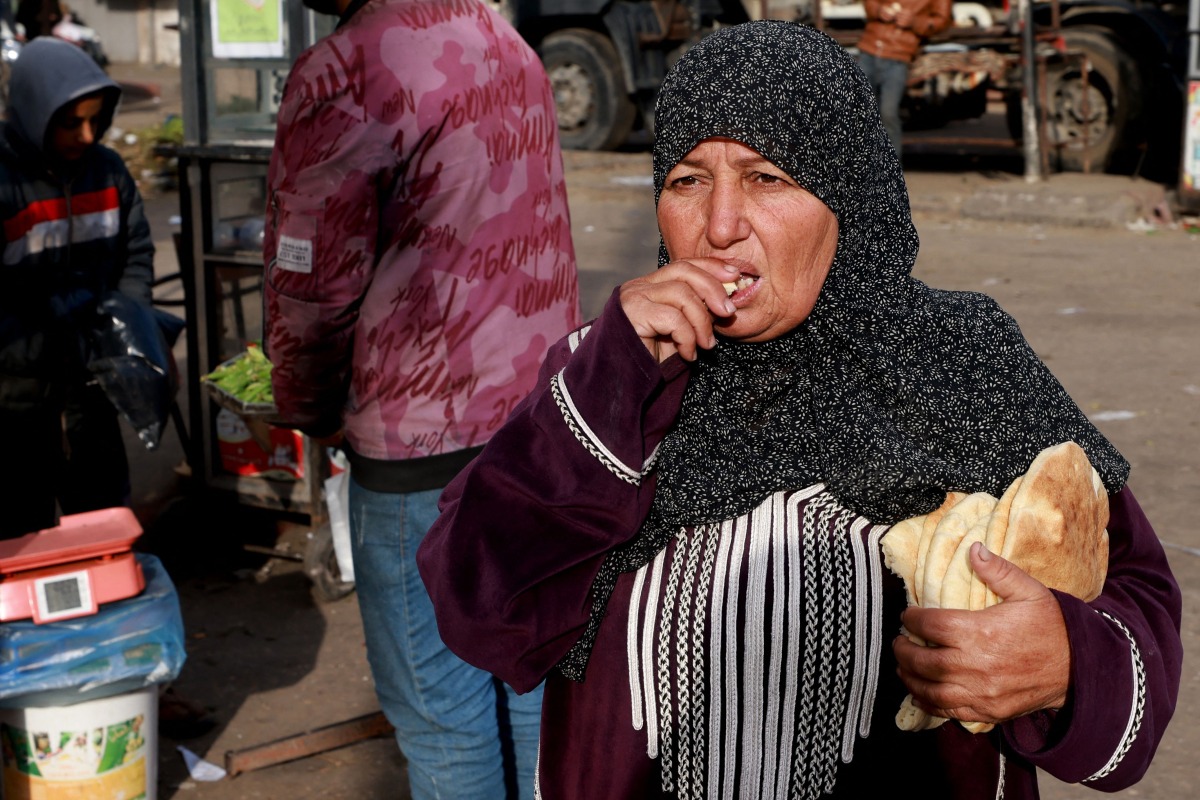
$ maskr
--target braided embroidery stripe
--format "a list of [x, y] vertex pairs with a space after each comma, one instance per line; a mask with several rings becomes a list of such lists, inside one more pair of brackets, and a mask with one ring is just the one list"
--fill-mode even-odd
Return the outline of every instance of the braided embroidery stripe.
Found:
[[619, 459], [600, 441], [598, 436], [591, 430], [574, 404], [565, 384], [563, 373], [561, 369], [551, 381], [550, 386], [553, 397], [563, 416], [564, 420], [578, 442], [607, 469], [618, 478], [632, 485], [640, 485], [641, 481], [653, 468], [658, 452], [657, 447], [641, 470], [634, 470]]
[[[852, 637], [844, 634], [855, 629], [852, 618], [851, 591], [854, 585], [854, 576], [849, 532], [854, 516], [843, 509], [838, 516], [833, 544], [836, 574], [832, 605], [836, 606], [837, 630], [843, 633], [836, 637], [836, 658], [833, 679], [833, 709], [846, 709], [849, 692], [850, 676], [853, 670], [851, 659], [851, 645]], [[840, 744], [836, 731], [831, 731], [823, 739], [825, 751], [822, 755], [825, 773], [822, 790], [827, 793], [834, 789]], [[843, 728], [852, 726], [853, 705], [849, 707]], [[826, 610], [827, 619], [832, 619], [834, 608]]]
[[1146, 696], [1145, 684], [1146, 680], [1144, 664], [1136, 641], [1128, 627], [1119, 620], [1104, 611], [1099, 611], [1100, 614], [1112, 622], [1124, 633], [1130, 644], [1130, 652], [1135, 681], [1130, 717], [1118, 748], [1103, 768], [1094, 774], [1083, 780], [1083, 782], [1095, 781], [1106, 776], [1116, 769], [1127, 754], [1136, 739], [1143, 720]]
[[693, 753], [692, 774], [702, 783], [705, 766], [709, 757], [708, 738], [709, 698], [707, 694], [708, 685], [705, 664], [706, 623], [708, 618], [703, 612], [703, 605], [711, 595], [710, 588], [720, 543], [728, 541], [719, 535], [719, 526], [705, 526], [695, 534], [705, 542], [703, 563], [700, 568], [700, 583], [697, 591], [691, 655], [695, 671], [692, 688], [693, 699], [692, 704]]
[[657, 647], [657, 674], [660, 724], [663, 732], [659, 746], [659, 756], [662, 764], [663, 788], [668, 791], [674, 791], [674, 743], [673, 731], [677, 726], [673, 720], [673, 711], [679, 704], [678, 687], [672, 685], [672, 666], [681, 667], [677, 659], [671, 660], [671, 643], [670, 634], [677, 607], [678, 587], [683, 557], [681, 541], [677, 540], [670, 562], [667, 584], [660, 617]]
[[[792, 762], [792, 774], [793, 790], [789, 797], [808, 797], [807, 793], [799, 793], [809, 787], [809, 769], [808, 757], [812, 749], [812, 729], [815, 704], [815, 670], [812, 662], [805, 658], [803, 659], [799, 716]], [[803, 655], [813, 652], [816, 646], [817, 624], [819, 605], [817, 591], [819, 586], [817, 573], [818, 567], [815, 556], [814, 537], [816, 503], [809, 503], [804, 510], [802, 526], [803, 569], [805, 616], [803, 648]]]

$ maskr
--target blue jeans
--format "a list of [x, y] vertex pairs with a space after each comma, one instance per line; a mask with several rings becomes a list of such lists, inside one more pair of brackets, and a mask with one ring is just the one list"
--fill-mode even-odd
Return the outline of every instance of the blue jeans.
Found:
[[396, 740], [407, 761], [412, 800], [500, 800], [505, 797], [532, 800], [540, 724], [541, 688], [521, 696], [485, 672], [463, 662], [446, 648], [439, 636], [430, 600], [414, 563], [417, 547], [438, 515], [437, 502], [441, 490], [406, 493], [380, 493], [363, 488], [351, 478], [349, 490], [353, 562], [357, 597], [364, 625], [368, 658], [382, 710], [396, 730]]
[[900, 104], [906, 92], [909, 67], [907, 63], [860, 52], [858, 56], [858, 62], [875, 92], [882, 121], [897, 154], [901, 154], [902, 126], [900, 115]]

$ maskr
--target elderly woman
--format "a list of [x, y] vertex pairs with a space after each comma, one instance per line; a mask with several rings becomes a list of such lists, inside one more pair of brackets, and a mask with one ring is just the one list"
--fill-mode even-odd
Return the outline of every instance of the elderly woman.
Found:
[[[417, 556], [446, 642], [457, 654], [524, 691], [546, 680], [539, 773], [540, 796], [549, 799], [866, 797], [879, 785], [920, 797], [1037, 797], [1035, 768], [1106, 791], [1129, 786], [1146, 770], [1173, 710], [1181, 669], [1180, 595], [1159, 543], [1125, 483], [1129, 466], [1084, 416], [1024, 341], [1015, 323], [983, 295], [934, 291], [909, 276], [918, 250], [902, 173], [865, 80], [848, 55], [826, 35], [794, 23], [762, 21], [720, 30], [686, 52], [665, 81], [657, 105], [654, 180], [662, 245], [658, 270], [619, 287], [598, 319], [550, 349], [539, 386], [442, 497], [442, 514]], [[890, 524], [935, 509], [950, 491], [1000, 493], [1044, 448], [1070, 439], [1081, 445], [1110, 493], [1110, 562], [1102, 596], [1090, 603], [1048, 589], [1004, 560], [978, 547], [970, 564], [1004, 602], [977, 612], [906, 608], [903, 587], [881, 564], [879, 540]], [[919, 733], [900, 731], [891, 717], [907, 691], [921, 708], [947, 717], [1000, 724], [974, 736], [955, 723]], [[899, 634], [900, 624], [937, 647], [918, 647]]]

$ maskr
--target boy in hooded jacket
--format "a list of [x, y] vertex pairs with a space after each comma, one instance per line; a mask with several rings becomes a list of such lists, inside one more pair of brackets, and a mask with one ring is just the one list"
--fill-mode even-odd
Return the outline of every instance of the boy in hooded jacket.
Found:
[[57, 508], [68, 514], [129, 503], [129, 469], [116, 411], [88, 374], [85, 335], [92, 325], [97, 301], [108, 291], [118, 291], [143, 304], [150, 304], [154, 249], [139, 190], [119, 154], [99, 143], [112, 121], [122, 90], [80, 48], [60, 40], [40, 38], [26, 45], [11, 71], [9, 116], [0, 125], [0, 431], [6, 454], [0, 461], [0, 493], [3, 497], [0, 538], [8, 538], [57, 524]]

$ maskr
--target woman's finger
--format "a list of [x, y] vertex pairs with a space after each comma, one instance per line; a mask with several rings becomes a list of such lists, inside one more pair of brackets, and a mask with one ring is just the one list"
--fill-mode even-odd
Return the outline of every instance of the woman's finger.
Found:
[[660, 362], [677, 352], [687, 360], [695, 360], [698, 347], [709, 348], [715, 346], [713, 315], [727, 317], [736, 311], [717, 277], [729, 276], [727, 265], [715, 259], [699, 259], [703, 263], [674, 262], [651, 274], [628, 282], [620, 288], [620, 301], [625, 314], [648, 349]]
[[[684, 358], [694, 358], [697, 339], [705, 346], [711, 346], [711, 320], [698, 296], [684, 284], [655, 284], [638, 279], [622, 286], [620, 296], [623, 309], [635, 331], [660, 362], [671, 356], [678, 350]], [[683, 310], [689, 305], [693, 306], [690, 316]]]
[[735, 282], [740, 274], [739, 269], [723, 260], [709, 257], [696, 257], [674, 261], [662, 267], [654, 273], [646, 277], [655, 283], [682, 282], [690, 286], [702, 300], [704, 305], [711, 314], [721, 317], [731, 316], [736, 310], [723, 284]]

